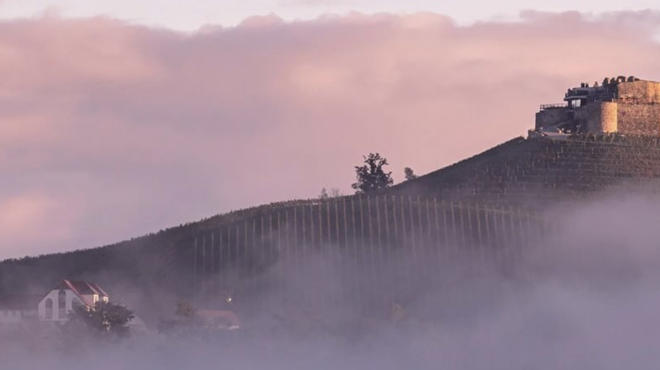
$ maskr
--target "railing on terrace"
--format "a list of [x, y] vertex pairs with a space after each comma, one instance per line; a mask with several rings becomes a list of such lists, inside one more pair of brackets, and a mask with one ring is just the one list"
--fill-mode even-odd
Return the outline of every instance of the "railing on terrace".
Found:
[[617, 102], [620, 100], [615, 97], [611, 95], [603, 94], [602, 95], [598, 95], [593, 97], [592, 101], [595, 102]]
[[563, 108], [567, 108], [569, 104], [565, 103], [556, 103], [554, 104], [542, 104], [540, 107], [541, 110], [552, 109]]

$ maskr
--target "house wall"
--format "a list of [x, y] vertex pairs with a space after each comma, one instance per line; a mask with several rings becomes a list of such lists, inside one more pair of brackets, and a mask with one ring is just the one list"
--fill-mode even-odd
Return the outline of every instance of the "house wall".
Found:
[[60, 314], [58, 300], [60, 290], [54, 290], [50, 292], [39, 302], [38, 307], [38, 315], [41, 320], [46, 320], [46, 303], [47, 299], [52, 299], [53, 305], [53, 314], [52, 321], [68, 321], [68, 314], [73, 310], [74, 302], [77, 304], [83, 304], [73, 291], [66, 289], [68, 290], [64, 290], [66, 294], [65, 305], [65, 309], [62, 318], [60, 318]]

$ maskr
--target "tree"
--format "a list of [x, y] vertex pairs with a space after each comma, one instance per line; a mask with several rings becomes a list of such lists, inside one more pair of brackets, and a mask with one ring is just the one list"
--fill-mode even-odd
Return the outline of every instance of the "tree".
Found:
[[405, 180], [407, 181], [416, 179], [418, 177], [410, 167], [405, 167], [404, 170]]
[[124, 306], [102, 301], [98, 301], [93, 308], [82, 305], [75, 306], [71, 315], [72, 321], [81, 321], [85, 323], [90, 330], [103, 334], [110, 333], [122, 335], [128, 332], [127, 324], [135, 317], [133, 312]]
[[355, 167], [357, 182], [352, 184], [352, 188], [356, 190], [356, 194], [367, 193], [380, 189], [390, 187], [393, 183], [391, 176], [391, 172], [385, 172], [383, 169], [388, 163], [386, 158], [381, 157], [379, 153], [371, 153], [367, 156], [363, 156], [365, 165]]

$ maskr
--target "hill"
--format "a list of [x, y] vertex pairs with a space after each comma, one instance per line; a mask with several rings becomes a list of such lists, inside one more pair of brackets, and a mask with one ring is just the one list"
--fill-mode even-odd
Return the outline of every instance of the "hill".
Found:
[[527, 207], [543, 207], [553, 202], [574, 200], [620, 184], [643, 185], [649, 180], [660, 178], [660, 138], [648, 136], [627, 136], [615, 135], [581, 135], [569, 136], [563, 140], [544, 138], [516, 138], [478, 155], [426, 175], [413, 182], [406, 182], [391, 190], [398, 192], [420, 194], [442, 198], [452, 198], [467, 201], [520, 205]]
[[[21, 291], [36, 293], [46, 290], [63, 278], [92, 280], [107, 288], [114, 296], [157, 313], [166, 314], [172, 307], [160, 303], [183, 297], [204, 304], [216, 304], [224, 294], [243, 296], [243, 303], [258, 295], [275, 306], [296, 305], [311, 306], [350, 301], [347, 297], [374, 296], [371, 300], [360, 299], [360, 304], [374, 305], [405, 299], [409, 286], [434, 277], [439, 266], [459, 255], [466, 255], [476, 261], [493, 261], [510, 272], [530, 239], [541, 236], [546, 225], [539, 213], [549, 204], [592, 195], [617, 184], [641, 185], [660, 177], [660, 138], [614, 135], [596, 136], [582, 135], [560, 140], [545, 138], [516, 138], [461, 162], [368, 196], [348, 196], [325, 201], [309, 200], [276, 203], [216, 216], [131, 240], [93, 249], [4, 261], [0, 263], [0, 295]], [[387, 288], [374, 295], [374, 286], [384, 283]], [[331, 291], [343, 292], [334, 296]]]

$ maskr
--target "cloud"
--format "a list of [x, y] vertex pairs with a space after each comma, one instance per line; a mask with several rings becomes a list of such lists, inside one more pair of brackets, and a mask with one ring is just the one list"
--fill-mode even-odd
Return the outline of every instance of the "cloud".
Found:
[[347, 0], [281, 0], [279, 3], [280, 6], [287, 7], [320, 7], [336, 5], [351, 5], [356, 6], [355, 1], [352, 2]]
[[[428, 172], [522, 134], [531, 127], [538, 104], [559, 101], [567, 86], [625, 73], [658, 80], [660, 47], [655, 41], [658, 12], [614, 13], [600, 17], [528, 12], [520, 23], [480, 23], [462, 28], [443, 15], [429, 14], [403, 16], [350, 14], [289, 23], [273, 16], [252, 19], [235, 28], [206, 28], [198, 33], [186, 34], [138, 26], [107, 18], [64, 20], [54, 17], [0, 23], [0, 70], [4, 71], [0, 92], [0, 203], [14, 206], [3, 209], [0, 227], [0, 257], [96, 246], [233, 209], [273, 201], [315, 196], [322, 187], [340, 187], [347, 192], [354, 176], [353, 168], [368, 151], [379, 151], [390, 160], [397, 180], [403, 179], [403, 166], [410, 166], [418, 173]], [[56, 220], [66, 220], [56, 234], [44, 234]], [[47, 244], [34, 236], [49, 235]]]

